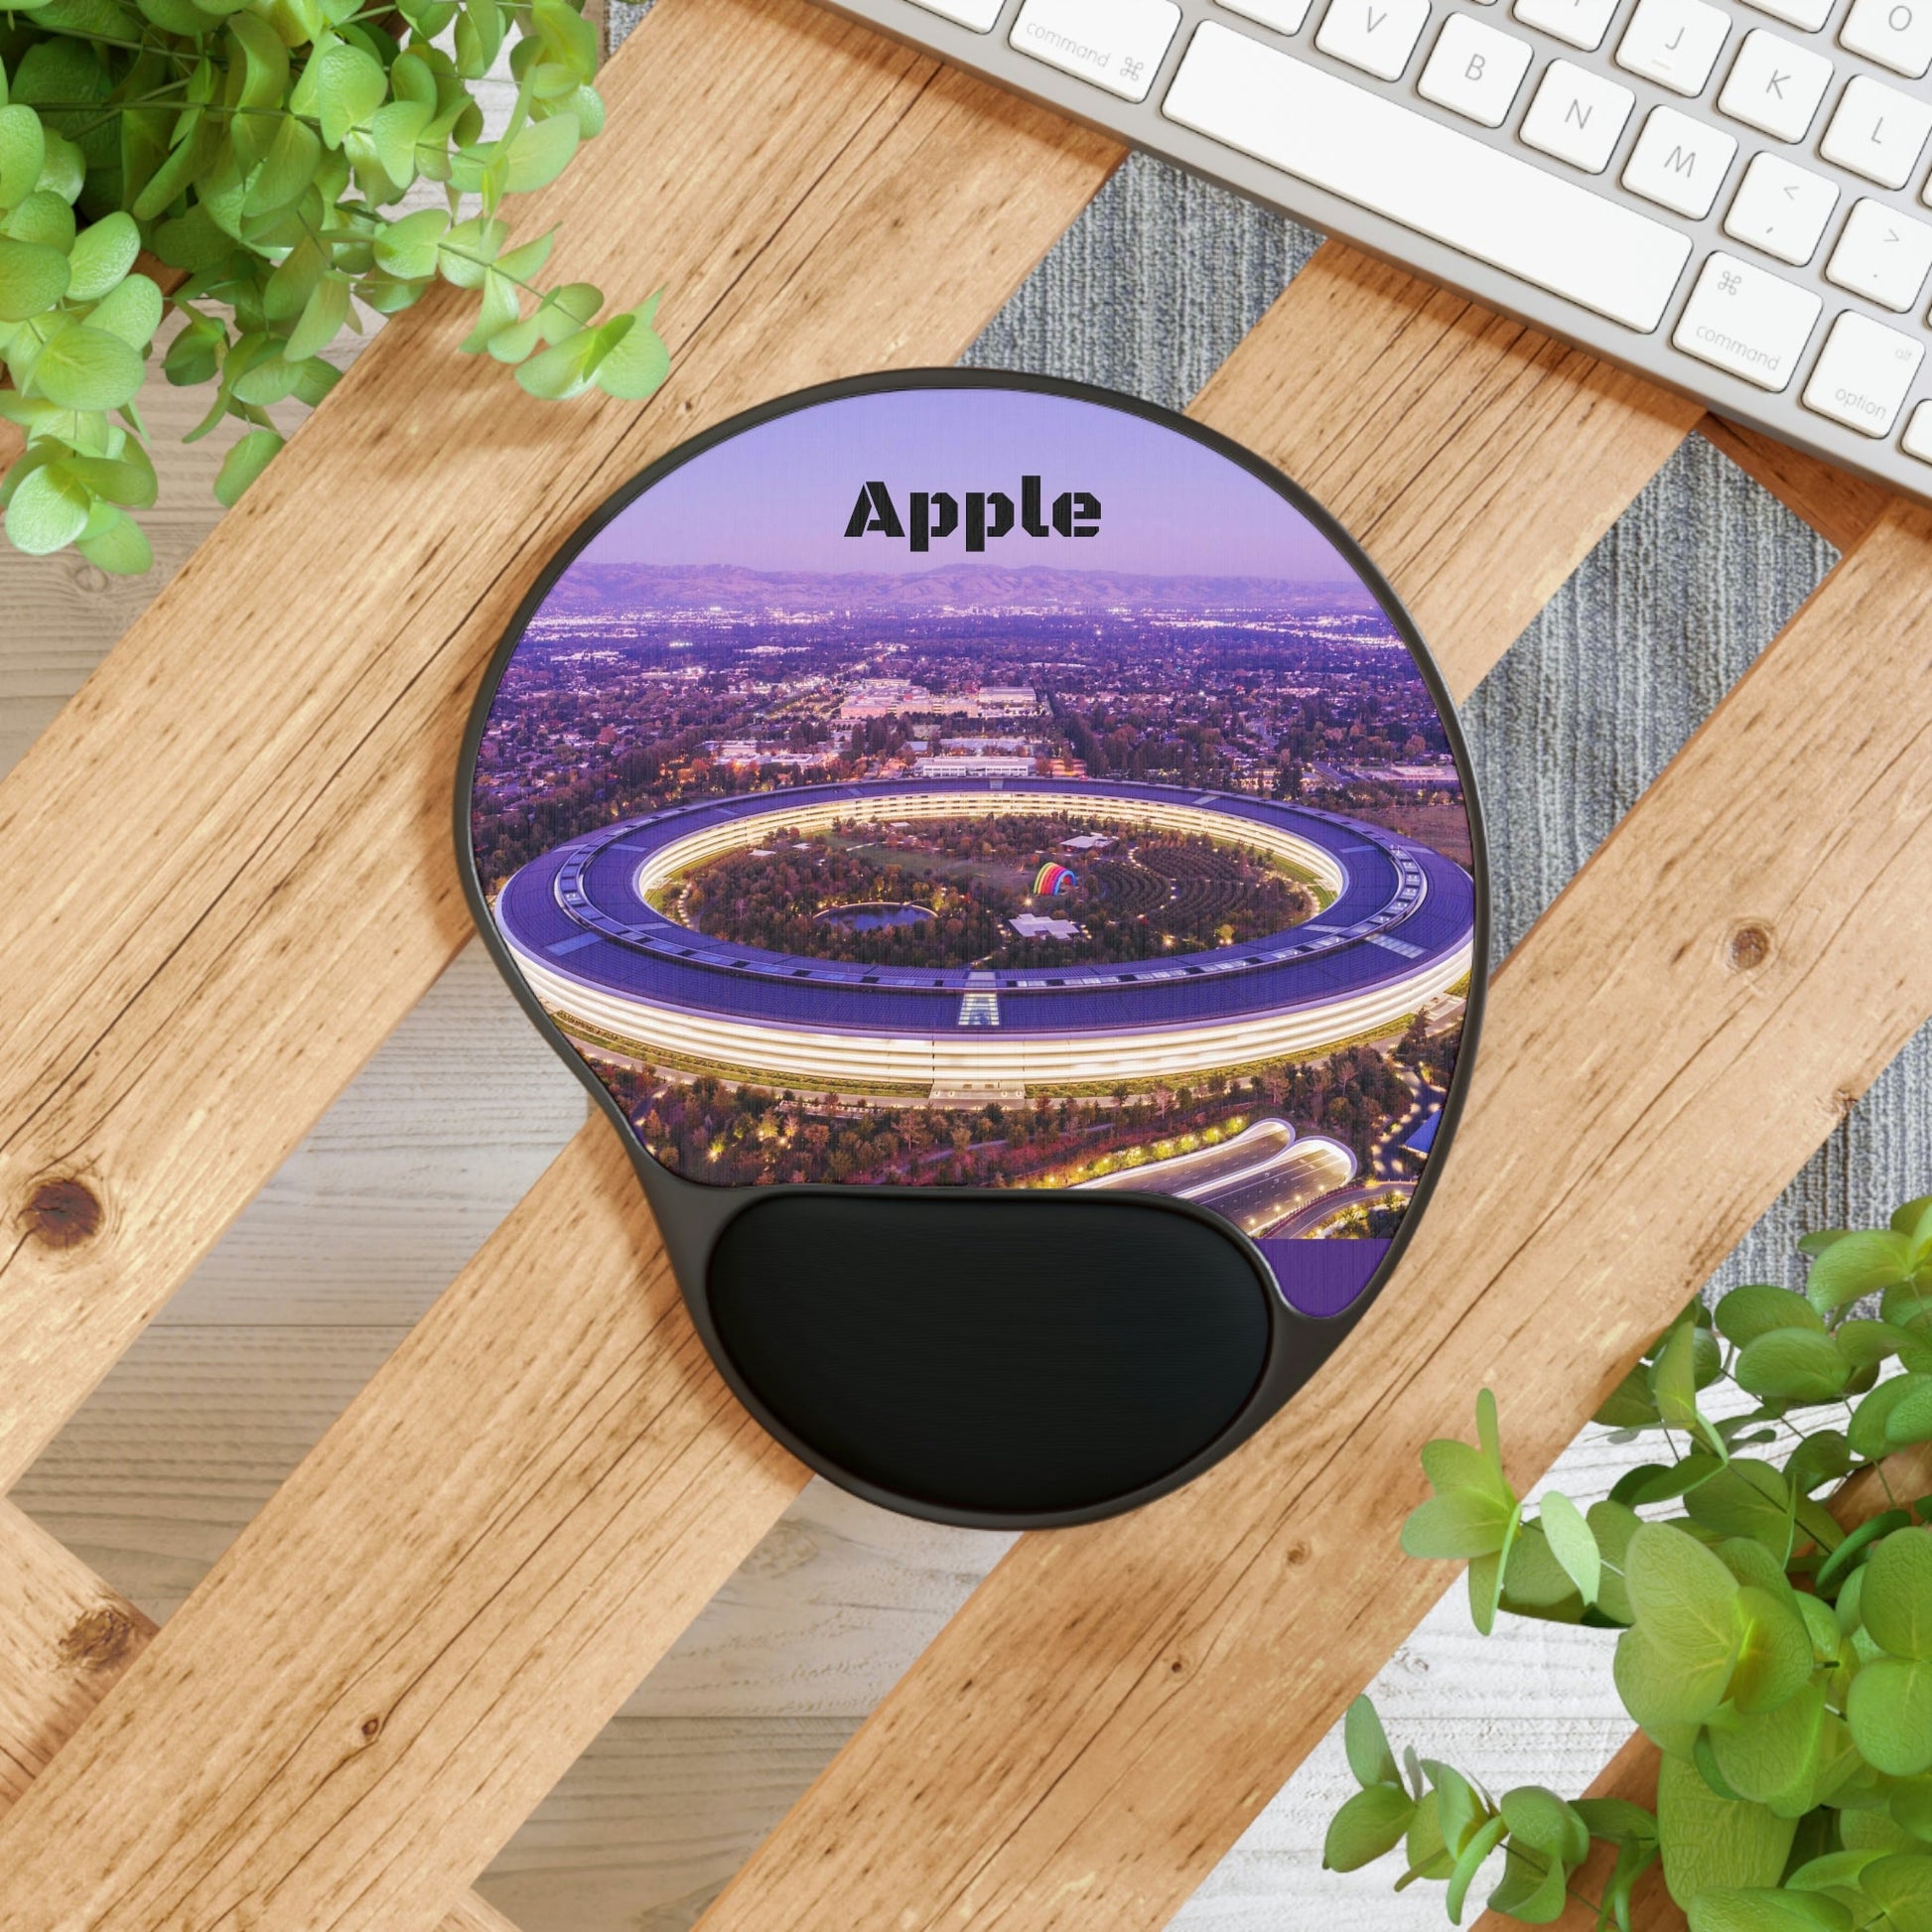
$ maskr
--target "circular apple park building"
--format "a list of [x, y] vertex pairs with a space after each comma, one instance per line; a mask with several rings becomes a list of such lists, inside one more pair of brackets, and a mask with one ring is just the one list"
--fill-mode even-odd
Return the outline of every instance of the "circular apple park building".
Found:
[[[1471, 971], [1476, 892], [1467, 872], [1428, 847], [1355, 820], [1284, 802], [1155, 784], [1011, 777], [809, 786], [697, 802], [600, 829], [527, 864], [506, 883], [493, 908], [502, 935], [535, 996], [566, 1028], [591, 1029], [662, 1066], [730, 1068], [767, 1085], [814, 1091], [924, 1088], [936, 1096], [1196, 1078], [1279, 1059], [1301, 1058], [1389, 1028], [1453, 988]], [[1001, 970], [873, 966], [756, 950], [703, 935], [653, 907], [649, 897], [700, 865], [776, 840], [845, 826], [1031, 814], [1096, 819], [1262, 852], [1319, 885], [1329, 901], [1306, 922], [1246, 943], [1129, 963]]]

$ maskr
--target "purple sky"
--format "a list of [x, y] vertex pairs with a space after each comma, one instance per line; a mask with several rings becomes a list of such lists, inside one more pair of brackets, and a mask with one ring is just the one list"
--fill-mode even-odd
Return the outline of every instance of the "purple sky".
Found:
[[921, 554], [880, 535], [849, 541], [844, 533], [862, 483], [886, 480], [903, 518], [911, 490], [1004, 489], [1017, 500], [1022, 474], [1041, 475], [1047, 500], [1063, 489], [1089, 490], [1104, 504], [1101, 534], [1092, 540], [1030, 539], [1022, 532], [990, 544], [978, 561], [1008, 569], [1033, 564], [1161, 575], [1252, 576], [1310, 583], [1350, 582], [1355, 575], [1321, 535], [1272, 489], [1203, 446], [1135, 415], [1069, 398], [1019, 391], [927, 390], [856, 396], [792, 413], [718, 447], [658, 483], [592, 543], [584, 562], [734, 565], [761, 571], [919, 571], [966, 559], [959, 535]]

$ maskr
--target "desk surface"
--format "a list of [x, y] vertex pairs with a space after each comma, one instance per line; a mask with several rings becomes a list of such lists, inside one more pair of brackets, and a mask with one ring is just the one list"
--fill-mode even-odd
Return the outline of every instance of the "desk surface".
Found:
[[[582, 1095], [535, 1040], [473, 946], [444, 974], [18, 1485], [13, 1498], [156, 1617], [172, 1612], [580, 1125]], [[485, 1876], [481, 1891], [524, 1929], [684, 1926], [941, 1629], [1008, 1541], [898, 1522], [814, 1485], [785, 1511]], [[1830, 556], [1803, 526], [1695, 440], [1670, 457], [1680, 426], [1668, 425], [1605, 487], [1628, 495], [1660, 462], [1662, 473], [1587, 558], [1470, 700], [1466, 717], [1489, 800], [1501, 942], [1517, 941], [1824, 575]], [[1307, 241], [1222, 197], [1136, 163], [1114, 179], [981, 340], [980, 359], [1060, 370], [1182, 403], [1256, 322], [1308, 251]], [[1493, 1774], [1581, 1787], [1623, 1733], [1595, 1636], [1537, 1630], [1479, 1645], [1454, 1601], [1427, 1619], [1377, 1681], [1399, 1733]], [[1333, 1740], [1319, 1747], [1228, 1856], [1201, 1863], [1189, 1924], [1390, 1926], [1440, 1922], [1434, 1898], [1389, 1899], [1380, 1870], [1342, 1881], [1317, 1872], [1320, 1822], [1342, 1786]], [[1777, 1280], [1795, 1227], [1874, 1212], [1932, 1173], [1924, 1119], [1932, 1049], [1921, 1035], [1807, 1168], [1726, 1273]], [[34, 563], [0, 559], [0, 598], [29, 617], [0, 642], [0, 750], [10, 762], [160, 585], [104, 586], [69, 560]], [[1491, 564], [1458, 586], [1426, 546], [1430, 516], [1373, 491], [1332, 452], [1341, 435], [1301, 447], [1303, 475], [1323, 465], [1400, 563], [1426, 557], [1408, 592], [1429, 605], [1464, 691], [1578, 557], [1561, 548]], [[1713, 1261], [1751, 1218], [1728, 1193], [1776, 1188], [1826, 1123], [1746, 1134], [1726, 1115], [1710, 1130], [1739, 1145], [1709, 1236], [1684, 1265]], [[1297, 454], [1279, 399], [1256, 398], [1253, 347], [1205, 399], [1223, 429]], [[171, 569], [213, 522], [202, 493], [212, 458], [181, 455], [158, 549]], [[1364, 286], [1317, 267], [1305, 298], [1330, 312]], [[1625, 918], [1642, 922], [1641, 875], [1620, 882]], [[179, 428], [179, 400], [160, 394], [163, 440]], [[1611, 1108], [1622, 1071], [1610, 1063], [1597, 1076]], [[1904, 995], [1871, 1024], [1895, 1026]]]

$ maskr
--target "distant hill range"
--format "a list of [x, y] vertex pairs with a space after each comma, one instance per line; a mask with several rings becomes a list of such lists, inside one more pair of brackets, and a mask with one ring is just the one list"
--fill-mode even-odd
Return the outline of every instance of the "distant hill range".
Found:
[[1043, 566], [1010, 570], [962, 561], [915, 573], [765, 573], [726, 566], [576, 565], [546, 599], [545, 616], [568, 617], [694, 613], [721, 609], [756, 617], [778, 612], [894, 613], [908, 616], [940, 612], [1089, 612], [1108, 608], [1153, 611], [1228, 610], [1351, 614], [1375, 609], [1367, 589], [1357, 584], [1312, 584], [1253, 578], [1219, 578], [1075, 571]]

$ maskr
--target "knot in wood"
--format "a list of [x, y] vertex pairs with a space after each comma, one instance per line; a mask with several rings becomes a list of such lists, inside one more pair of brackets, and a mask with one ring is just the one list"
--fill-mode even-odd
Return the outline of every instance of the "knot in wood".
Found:
[[1285, 1560], [1290, 1566], [1299, 1567], [1307, 1564], [1311, 1559], [1312, 1552], [1310, 1545], [1303, 1541], [1298, 1541], [1289, 1546], [1285, 1554]]
[[52, 1249], [69, 1249], [87, 1241], [100, 1229], [103, 1211], [96, 1195], [80, 1180], [69, 1177], [43, 1181], [30, 1197], [25, 1213], [26, 1231]]
[[134, 1619], [118, 1605], [103, 1603], [85, 1611], [64, 1635], [59, 1646], [62, 1662], [70, 1669], [97, 1672], [113, 1669], [126, 1659], [141, 1633]]
[[1748, 920], [1732, 929], [1726, 945], [1726, 959], [1730, 970], [1742, 973], [1754, 971], [1769, 959], [1773, 950], [1773, 937], [1766, 925]]

